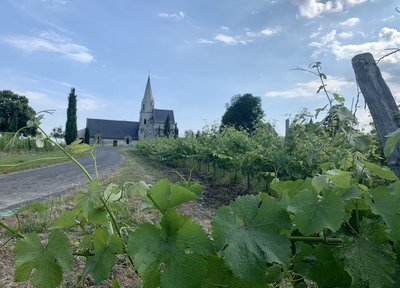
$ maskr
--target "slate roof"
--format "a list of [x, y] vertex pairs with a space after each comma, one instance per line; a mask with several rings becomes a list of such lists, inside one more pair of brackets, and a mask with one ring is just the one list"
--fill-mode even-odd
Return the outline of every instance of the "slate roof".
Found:
[[171, 124], [175, 123], [173, 110], [155, 109], [153, 111], [153, 116], [154, 122], [159, 123], [165, 123], [166, 120], [168, 115], [169, 115], [170, 120], [170, 124]]
[[133, 140], [138, 140], [138, 136], [139, 122], [127, 121], [110, 120], [100, 119], [95, 119], [87, 118], [86, 128], [89, 128], [90, 138], [94, 137], [100, 131], [102, 138], [113, 139], [124, 139], [125, 136], [131, 136]]

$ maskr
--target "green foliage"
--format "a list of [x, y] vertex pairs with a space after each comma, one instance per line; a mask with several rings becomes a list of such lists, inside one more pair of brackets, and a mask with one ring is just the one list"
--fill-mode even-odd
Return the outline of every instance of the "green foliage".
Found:
[[384, 149], [384, 153], [387, 158], [394, 150], [397, 144], [400, 140], [400, 128], [395, 131], [385, 136], [386, 140]]
[[230, 104], [227, 105], [227, 109], [223, 116], [221, 122], [223, 126], [232, 126], [238, 129], [243, 128], [249, 131], [253, 131], [256, 124], [258, 122], [264, 117], [264, 113], [262, 109], [261, 102], [261, 98], [250, 94], [246, 94], [242, 95], [237, 95], [232, 98]]
[[294, 270], [298, 273], [318, 283], [318, 287], [323, 288], [350, 287], [351, 283], [351, 278], [344, 269], [344, 264], [337, 261], [334, 254], [335, 250], [335, 247], [331, 247], [323, 244], [313, 245], [302, 243], [297, 246], [298, 251], [295, 256], [294, 261]]
[[84, 140], [83, 142], [87, 144], [90, 144], [90, 132], [88, 127], [85, 128]]
[[14, 249], [15, 257], [15, 281], [20, 282], [25, 281], [31, 278], [32, 284], [36, 287], [55, 287], [59, 285], [62, 279], [63, 268], [72, 269], [72, 249], [68, 239], [62, 232], [54, 231], [49, 236], [48, 244], [44, 247], [41, 243], [39, 236], [36, 234], [28, 234], [22, 239], [17, 242]]
[[190, 217], [185, 215], [180, 215], [171, 210], [164, 214], [160, 222], [161, 228], [149, 223], [142, 224], [130, 237], [128, 247], [128, 255], [132, 256], [133, 262], [144, 282], [144, 287], [200, 287], [207, 272], [207, 262], [204, 256], [211, 254], [213, 251], [212, 243], [200, 225], [192, 221]]
[[237, 199], [227, 207], [223, 207], [217, 210], [216, 215], [212, 223], [213, 231], [213, 237], [215, 240], [217, 249], [222, 252], [223, 258], [228, 265], [232, 270], [234, 274], [247, 281], [257, 283], [265, 283], [266, 279], [266, 275], [267, 263], [274, 264], [288, 265], [290, 260], [290, 242], [288, 238], [279, 234], [280, 230], [289, 229], [291, 225], [288, 213], [283, 208], [279, 203], [267, 195], [261, 196], [245, 196]]
[[399, 267], [396, 263], [396, 257], [392, 247], [388, 242], [388, 238], [383, 225], [369, 219], [364, 219], [360, 224], [360, 235], [348, 241], [341, 250], [337, 251], [337, 255], [338, 259], [343, 261], [346, 270], [352, 278], [352, 285], [355, 287], [369, 287], [373, 288], [386, 287], [394, 287], [394, 275]]
[[115, 263], [115, 254], [122, 253], [123, 251], [123, 242], [121, 238], [116, 234], [111, 235], [107, 229], [101, 228], [94, 230], [92, 238], [94, 251], [94, 255], [87, 258], [86, 264], [83, 273], [84, 277], [90, 274], [93, 276], [95, 284], [99, 283], [103, 280], [107, 279]]
[[[27, 126], [27, 121], [31, 119], [37, 113], [29, 106], [29, 102], [27, 97], [19, 95], [9, 90], [2, 90], [0, 93], [0, 132], [16, 132], [23, 127]], [[25, 129], [20, 131], [26, 136], [30, 135], [35, 136], [36, 134], [36, 129], [30, 128], [32, 129]]]
[[65, 135], [65, 132], [63, 131], [61, 126], [58, 126], [53, 128], [51, 133], [50, 134], [51, 138], [52, 137], [58, 141], [62, 139], [64, 139]]
[[345, 214], [344, 205], [344, 201], [337, 196], [333, 191], [326, 191], [323, 195], [307, 185], [302, 187], [302, 188], [289, 202], [288, 210], [295, 214], [294, 223], [301, 233], [305, 235], [311, 235], [319, 232], [325, 229], [329, 229], [333, 232], [337, 231], [340, 227], [343, 221]]
[[71, 88], [71, 90], [68, 99], [67, 118], [65, 132], [65, 140], [67, 145], [68, 145], [75, 141], [77, 137], [77, 96], [75, 93], [75, 88]]

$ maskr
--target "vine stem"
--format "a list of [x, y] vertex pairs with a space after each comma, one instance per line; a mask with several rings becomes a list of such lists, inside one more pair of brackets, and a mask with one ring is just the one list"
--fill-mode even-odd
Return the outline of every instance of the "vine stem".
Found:
[[45, 135], [47, 139], [55, 145], [71, 160], [79, 167], [88, 179], [90, 181], [92, 181], [93, 180], [91, 175], [89, 173], [77, 159], [76, 159], [58, 143], [50, 138], [46, 132], [40, 127], [37, 128]]
[[14, 229], [7, 225], [1, 221], [0, 222], [0, 226], [2, 227], [13, 234], [15, 236], [19, 238], [25, 238], [25, 237], [21, 232]]
[[341, 245], [343, 244], [343, 240], [339, 238], [331, 238], [306, 236], [288, 236], [289, 240], [294, 241], [314, 242], [321, 242], [327, 244], [337, 245]]
[[[123, 247], [124, 253], [127, 253], [126, 244], [123, 237], [121, 233], [121, 229], [118, 224], [117, 220], [114, 214], [111, 210], [110, 208], [103, 197], [100, 197], [100, 199], [103, 205], [107, 211], [111, 218], [111, 220], [114, 226], [117, 231], [118, 235], [124, 243]], [[134, 270], [135, 268], [135, 266], [132, 259], [128, 254], [127, 257], [133, 268]]]

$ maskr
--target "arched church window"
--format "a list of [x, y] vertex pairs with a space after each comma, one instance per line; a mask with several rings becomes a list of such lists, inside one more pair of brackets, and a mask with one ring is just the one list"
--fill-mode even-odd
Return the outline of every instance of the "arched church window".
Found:
[[144, 119], [144, 124], [146, 124], [146, 119]]

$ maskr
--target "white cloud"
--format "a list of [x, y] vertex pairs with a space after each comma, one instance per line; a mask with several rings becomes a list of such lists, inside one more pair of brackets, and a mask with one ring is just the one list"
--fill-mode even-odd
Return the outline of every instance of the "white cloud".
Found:
[[[316, 92], [321, 84], [318, 80], [314, 80], [306, 82], [296, 84], [296, 87], [290, 89], [277, 91], [269, 91], [264, 94], [265, 97], [282, 97], [287, 98], [308, 97], [318, 95]], [[343, 78], [331, 76], [328, 75], [326, 82], [328, 91], [339, 92], [343, 88], [348, 86], [355, 85], [355, 83], [351, 81], [347, 80]], [[320, 93], [321, 97], [323, 97], [322, 91]]]
[[[338, 41], [336, 36], [338, 36], [335, 29], [322, 37], [320, 42], [313, 42], [309, 44], [311, 47], [318, 48], [313, 54], [313, 56], [329, 52], [334, 54], [337, 60], [350, 59], [358, 54], [368, 52], [372, 53], [376, 59], [377, 59], [390, 52], [387, 49], [400, 47], [400, 31], [392, 28], [384, 27], [379, 32], [377, 40], [358, 44], [349, 44], [345, 45]], [[396, 63], [400, 61], [400, 57], [399, 52], [384, 59], [390, 63]]]
[[214, 42], [214, 41], [206, 39], [200, 38], [198, 40], [197, 38], [197, 43], [202, 44], [213, 44]]
[[342, 26], [351, 27], [357, 25], [359, 22], [360, 24], [360, 19], [356, 17], [352, 17], [354, 18], [350, 18], [345, 21], [341, 22], [340, 25]]
[[164, 18], [170, 18], [178, 20], [184, 19], [186, 16], [186, 14], [182, 11], [180, 11], [176, 13], [169, 13], [163, 12], [158, 14], [159, 17]]
[[267, 28], [261, 31], [260, 34], [262, 34], [264, 36], [270, 36], [276, 34], [281, 31], [281, 27], [276, 27], [272, 28]]
[[29, 100], [30, 104], [32, 104], [32, 106], [41, 107], [38, 109], [62, 109], [66, 108], [66, 105], [57, 99], [54, 98], [45, 93], [33, 91], [26, 91], [22, 92], [18, 92], [18, 94], [23, 95], [25, 95]]
[[218, 35], [214, 37], [214, 40], [222, 42], [226, 44], [233, 45], [242, 44], [246, 45], [247, 44], [246, 41], [242, 40], [241, 40], [237, 37], [233, 37], [228, 35], [222, 34], [218, 34]]
[[258, 32], [249, 31], [249, 28], [243, 29], [247, 32], [245, 34], [232, 36], [221, 33], [216, 35], [212, 40], [201, 38], [197, 40], [197, 43], [202, 44], [209, 44], [217, 42], [222, 42], [229, 45], [234, 45], [241, 44], [246, 45], [254, 41], [256, 40], [254, 39], [260, 38], [269, 37], [278, 33], [281, 31], [281, 27], [277, 26], [278, 27], [273, 27], [265, 28], [262, 30]]
[[353, 6], [361, 4], [369, 0], [334, 0], [326, 1], [322, 2], [321, 0], [293, 0], [293, 2], [298, 8], [299, 12], [301, 16], [309, 18], [313, 18], [320, 15], [320, 14], [325, 13], [340, 12]]
[[66, 58], [79, 62], [84, 63], [90, 63], [96, 60], [91, 53], [89, 49], [82, 45], [77, 44], [73, 43], [70, 39], [65, 38], [58, 34], [54, 32], [46, 32], [48, 31], [40, 33], [39, 37], [23, 36], [11, 36], [3, 37], [3, 41], [16, 48], [28, 53], [39, 52], [50, 52], [57, 53], [62, 55]]
[[78, 109], [87, 110], [97, 110], [99, 107], [96, 100], [91, 98], [78, 98], [78, 102], [77, 107], [78, 105]]
[[351, 32], [342, 32], [336, 35], [338, 36], [338, 37], [342, 39], [349, 39], [353, 37], [353, 33]]
[[67, 3], [67, 1], [63, 0], [42, 0], [42, 2], [52, 4], [66, 5]]
[[229, 27], [225, 26], [221, 26], [221, 29], [225, 31], [229, 31], [231, 29]]

